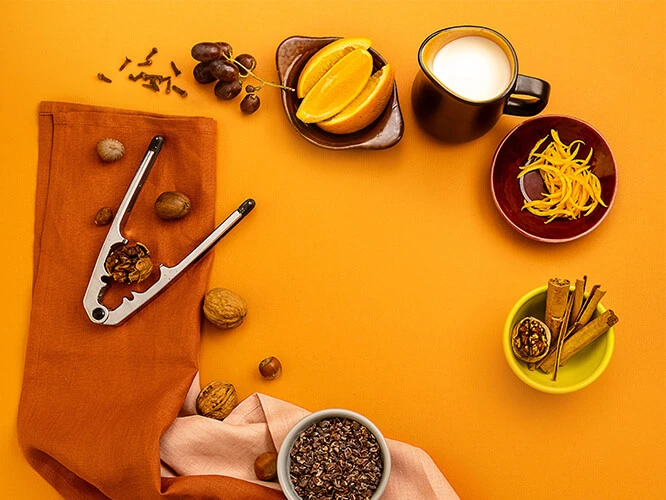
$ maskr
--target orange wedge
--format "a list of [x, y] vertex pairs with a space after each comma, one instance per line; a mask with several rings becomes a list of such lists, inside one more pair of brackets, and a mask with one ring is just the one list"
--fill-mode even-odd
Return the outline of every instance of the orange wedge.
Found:
[[344, 38], [335, 41], [327, 45], [314, 54], [308, 61], [300, 74], [296, 89], [298, 98], [303, 98], [333, 65], [352, 51], [358, 49], [368, 49], [372, 42], [366, 38]]
[[328, 119], [317, 123], [320, 128], [330, 133], [341, 134], [353, 133], [362, 129], [374, 122], [383, 112], [393, 92], [394, 76], [393, 68], [388, 64], [372, 75], [359, 95], [339, 113]]
[[331, 67], [307, 94], [302, 101], [296, 113], [296, 117], [305, 123], [316, 123], [332, 117], [341, 111], [361, 93], [372, 73], [373, 59], [369, 52], [364, 49], [356, 49], [346, 55]]

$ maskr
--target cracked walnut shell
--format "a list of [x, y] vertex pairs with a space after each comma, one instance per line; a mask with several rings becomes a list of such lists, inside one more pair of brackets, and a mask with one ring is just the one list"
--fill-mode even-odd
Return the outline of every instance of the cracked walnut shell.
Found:
[[222, 420], [228, 416], [238, 403], [237, 395], [233, 385], [222, 381], [213, 381], [203, 388], [199, 394], [196, 401], [196, 409], [198, 414], [212, 419]]
[[204, 298], [203, 309], [204, 315], [210, 322], [219, 328], [224, 329], [229, 329], [237, 327], [243, 322], [247, 312], [247, 305], [243, 298], [231, 291], [223, 288], [215, 288], [206, 293]]

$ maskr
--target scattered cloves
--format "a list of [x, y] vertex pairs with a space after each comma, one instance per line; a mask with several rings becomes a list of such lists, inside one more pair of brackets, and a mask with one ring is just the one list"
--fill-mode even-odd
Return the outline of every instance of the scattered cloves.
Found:
[[177, 77], [183, 72], [181, 72], [173, 61], [171, 61], [171, 67], [173, 70], [176, 77]]
[[152, 65], [152, 60], [149, 59], [137, 64], [137, 66], [142, 66], [140, 67], [148, 66]]
[[98, 73], [97, 75], [98, 79], [107, 83], [111, 83], [112, 81], [111, 79], [107, 77], [102, 73]]

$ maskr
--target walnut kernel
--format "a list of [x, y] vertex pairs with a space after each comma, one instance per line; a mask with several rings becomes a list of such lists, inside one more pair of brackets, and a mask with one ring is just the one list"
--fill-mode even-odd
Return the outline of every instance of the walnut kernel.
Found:
[[148, 249], [142, 244], [137, 242], [136, 245], [121, 245], [113, 249], [106, 258], [105, 265], [105, 269], [116, 282], [123, 283], [131, 283], [143, 281], [149, 277], [153, 269], [153, 266]]

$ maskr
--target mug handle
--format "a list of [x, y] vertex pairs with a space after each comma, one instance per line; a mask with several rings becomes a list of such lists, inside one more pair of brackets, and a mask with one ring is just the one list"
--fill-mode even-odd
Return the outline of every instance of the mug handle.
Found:
[[512, 95], [507, 100], [503, 109], [503, 113], [516, 116], [534, 116], [541, 112], [546, 106], [548, 102], [550, 91], [550, 84], [543, 80], [536, 78], [519, 74], [517, 78], [516, 85], [512, 92], [514, 94], [528, 96], [536, 98], [527, 100]]

